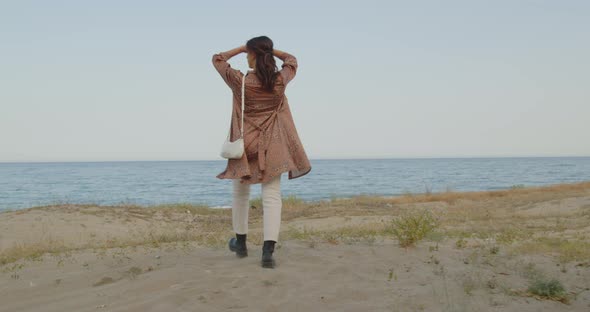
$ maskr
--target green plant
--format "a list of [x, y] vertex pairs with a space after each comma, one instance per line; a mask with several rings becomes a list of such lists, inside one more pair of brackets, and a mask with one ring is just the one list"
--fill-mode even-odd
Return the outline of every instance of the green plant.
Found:
[[392, 220], [392, 232], [398, 239], [400, 246], [405, 247], [412, 246], [422, 239], [428, 234], [434, 231], [438, 227], [439, 222], [429, 210], [423, 209], [425, 210], [411, 210]]
[[462, 249], [466, 247], [467, 245], [467, 240], [466, 240], [462, 237], [455, 242], [455, 247], [459, 249]]
[[521, 189], [525, 188], [525, 185], [523, 184], [517, 184], [513, 185], [509, 188], [512, 189]]
[[556, 279], [551, 279], [539, 278], [533, 280], [528, 287], [528, 291], [532, 294], [552, 300], [563, 301], [566, 299], [566, 293], [564, 288], [560, 281]]

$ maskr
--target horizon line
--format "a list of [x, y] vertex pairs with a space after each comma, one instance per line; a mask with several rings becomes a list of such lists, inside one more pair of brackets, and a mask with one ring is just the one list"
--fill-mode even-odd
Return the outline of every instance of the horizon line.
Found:
[[[309, 158], [310, 160], [393, 160], [397, 159], [401, 160], [414, 159], [479, 159], [502, 158], [588, 158], [590, 155], [563, 155], [547, 156], [532, 155], [528, 156], [435, 156], [413, 157], [359, 157], [337, 158], [333, 158], [329, 157], [325, 158]], [[151, 160], [58, 160], [36, 161], [0, 161], [0, 164], [29, 163], [86, 163], [119, 162], [183, 162], [206, 161], [227, 161], [227, 159], [171, 159], [167, 160], [157, 159]]]

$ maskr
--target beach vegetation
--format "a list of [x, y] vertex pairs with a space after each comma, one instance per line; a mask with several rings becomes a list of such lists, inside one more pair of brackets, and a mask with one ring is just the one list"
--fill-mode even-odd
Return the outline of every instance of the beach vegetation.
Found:
[[435, 230], [440, 223], [430, 210], [426, 209], [413, 209], [402, 213], [399, 217], [392, 220], [391, 229], [392, 233], [398, 240], [400, 247], [406, 247], [413, 246], [427, 235]]

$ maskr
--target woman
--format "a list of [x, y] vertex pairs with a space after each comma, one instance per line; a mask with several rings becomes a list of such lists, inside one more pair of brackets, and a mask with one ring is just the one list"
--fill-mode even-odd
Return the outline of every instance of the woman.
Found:
[[[298, 178], [310, 172], [311, 166], [296, 130], [285, 93], [286, 86], [296, 75], [298, 65], [295, 56], [273, 48], [273, 41], [264, 35], [247, 40], [246, 45], [213, 55], [212, 61], [214, 66], [233, 93], [233, 106], [230, 130], [230, 140], [234, 141], [240, 137], [241, 101], [241, 80], [245, 76], [244, 139], [245, 152], [240, 159], [228, 159], [227, 168], [216, 177], [220, 179], [233, 179], [232, 224], [237, 237], [229, 239], [229, 248], [239, 257], [247, 256], [246, 238], [248, 229], [248, 218], [250, 185], [260, 183], [261, 187], [263, 211], [263, 232], [264, 240], [261, 265], [266, 268], [274, 268], [275, 262], [273, 257], [274, 245], [278, 240], [281, 218], [282, 201], [280, 187], [281, 173], [288, 172], [289, 179]], [[247, 53], [248, 64], [251, 69], [245, 75], [239, 70], [232, 68], [228, 62], [230, 58], [241, 53]], [[273, 55], [282, 60], [282, 69], [278, 70]]]

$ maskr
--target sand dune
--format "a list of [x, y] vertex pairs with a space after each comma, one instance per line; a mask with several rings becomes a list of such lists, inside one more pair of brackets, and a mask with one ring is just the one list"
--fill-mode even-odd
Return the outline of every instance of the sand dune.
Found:
[[[281, 237], [275, 255], [277, 262], [275, 270], [260, 268], [260, 208], [253, 208], [249, 258], [239, 259], [225, 248], [225, 240], [231, 236], [229, 211], [209, 211], [203, 208], [178, 207], [168, 208], [106, 207], [69, 205], [37, 208], [0, 213], [0, 311], [520, 311], [590, 311], [590, 242], [590, 183], [574, 186], [480, 194], [473, 193], [407, 196], [403, 198], [385, 198], [363, 197], [319, 203], [286, 202]], [[440, 228], [414, 247], [402, 248], [387, 230], [391, 220], [404, 211], [424, 207], [436, 211], [441, 218]], [[532, 294], [528, 289], [532, 281], [541, 278], [558, 280], [565, 288], [565, 302]]]

